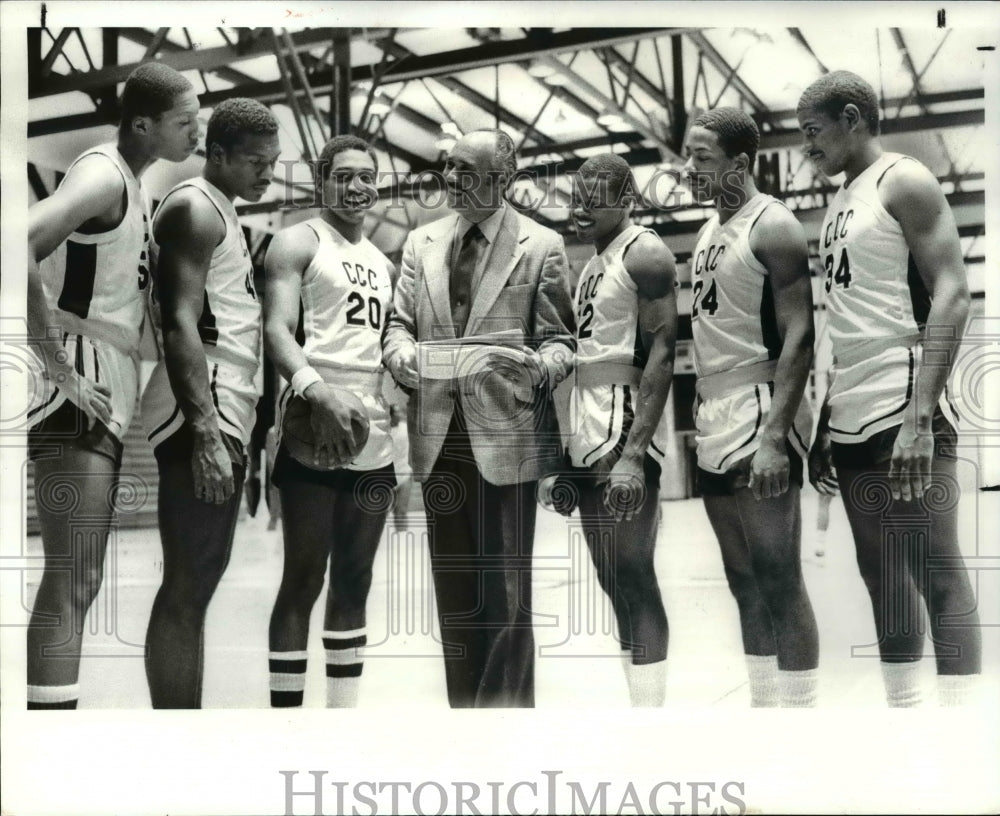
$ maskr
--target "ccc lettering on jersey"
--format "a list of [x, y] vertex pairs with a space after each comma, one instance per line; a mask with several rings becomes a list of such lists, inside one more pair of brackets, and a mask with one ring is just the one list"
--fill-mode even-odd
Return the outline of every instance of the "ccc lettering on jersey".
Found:
[[706, 272], [715, 271], [721, 258], [727, 247], [723, 244], [709, 246], [706, 250], [699, 251], [695, 259], [695, 274], [700, 275]]
[[[357, 289], [353, 289], [349, 294], [346, 301], [349, 307], [345, 313], [347, 325], [358, 327], [367, 327], [376, 331], [381, 331], [383, 311], [381, 299], [373, 295], [367, 296]], [[377, 273], [364, 265], [347, 261], [342, 261], [342, 268], [349, 282], [354, 286], [371, 291], [380, 290]]]
[[603, 279], [604, 272], [591, 275], [583, 281], [579, 288], [577, 302], [578, 326], [577, 339], [586, 339], [592, 337], [593, 331], [591, 324], [594, 318], [594, 307], [592, 302], [597, 293], [599, 285]]
[[849, 209], [846, 211], [841, 211], [832, 219], [827, 223], [824, 231], [823, 242], [824, 249], [829, 249], [835, 241], [846, 239], [848, 234], [848, 226], [851, 220], [854, 216], [854, 209]]
[[352, 285], [370, 289], [374, 291], [379, 289], [377, 273], [374, 270], [363, 265], [346, 261], [342, 261], [342, 267], [348, 280]]

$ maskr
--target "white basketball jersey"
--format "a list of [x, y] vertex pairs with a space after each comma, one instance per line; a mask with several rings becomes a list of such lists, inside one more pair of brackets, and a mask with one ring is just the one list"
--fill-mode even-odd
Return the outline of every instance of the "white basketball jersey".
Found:
[[[171, 195], [182, 188], [196, 188], [210, 200], [225, 221], [226, 233], [213, 252], [207, 276], [202, 310], [197, 325], [208, 362], [235, 366], [252, 373], [258, 370], [261, 353], [261, 308], [253, 282], [253, 266], [249, 250], [234, 206], [216, 187], [202, 177], [196, 177], [180, 183], [169, 191], [161, 204], [161, 210]], [[151, 309], [159, 336], [160, 328], [159, 304], [154, 282]]]
[[149, 282], [149, 216], [148, 203], [138, 181], [114, 144], [105, 144], [82, 153], [71, 166], [88, 156], [101, 155], [109, 159], [124, 181], [126, 205], [122, 220], [114, 229], [93, 234], [74, 231], [60, 246], [39, 264], [47, 302], [54, 320], [64, 331], [106, 341], [128, 355], [137, 354], [145, 303], [145, 291]]
[[693, 294], [692, 307], [692, 329], [696, 375], [701, 377], [780, 357], [782, 343], [777, 325], [772, 288], [767, 270], [752, 253], [749, 240], [752, 229], [766, 208], [772, 205], [785, 206], [770, 196], [759, 192], [724, 224], [720, 224], [718, 213], [709, 220], [700, 234], [691, 262]]
[[310, 365], [365, 371], [379, 371], [382, 367], [381, 337], [392, 306], [393, 288], [389, 259], [366, 238], [354, 245], [320, 217], [305, 222], [318, 236], [318, 249], [303, 275], [300, 292], [303, 310], [304, 350]]
[[611, 362], [644, 367], [646, 358], [638, 327], [638, 292], [636, 284], [625, 268], [623, 259], [626, 251], [643, 232], [655, 233], [634, 223], [616, 236], [606, 248], [587, 263], [579, 279], [575, 301], [577, 336], [576, 360], [578, 365], [599, 362]]
[[862, 340], [915, 335], [926, 317], [931, 302], [913, 262], [899, 223], [887, 212], [880, 202], [878, 188], [885, 173], [899, 161], [913, 159], [894, 153], [885, 153], [849, 184], [841, 186], [829, 207], [822, 226], [819, 250], [826, 274], [825, 287], [827, 295], [828, 327], [835, 356], [848, 350], [852, 344]]
[[[835, 365], [829, 395], [831, 440], [848, 444], [863, 441], [877, 432], [901, 423], [903, 411], [910, 400], [921, 355], [919, 348], [912, 348], [926, 320], [931, 300], [913, 261], [899, 223], [886, 211], [879, 198], [879, 185], [887, 171], [900, 161], [915, 161], [898, 153], [885, 153], [853, 180], [839, 189], [827, 211], [820, 235], [819, 250], [826, 274], [825, 286], [829, 329]], [[954, 416], [944, 393], [941, 404]]]
[[[587, 263], [579, 279], [575, 300], [577, 335], [576, 364], [613, 363], [644, 369], [649, 351], [644, 347], [639, 326], [639, 289], [624, 265], [624, 257], [629, 247], [644, 233], [656, 234], [641, 226], [632, 224], [616, 236], [606, 248]], [[571, 399], [572, 428], [568, 446], [570, 457], [576, 467], [588, 467], [617, 446], [620, 440], [627, 438], [635, 413], [634, 399], [638, 396], [637, 390], [628, 385], [609, 383], [600, 385], [574, 386]], [[659, 461], [663, 459], [666, 422], [662, 417], [648, 452]]]

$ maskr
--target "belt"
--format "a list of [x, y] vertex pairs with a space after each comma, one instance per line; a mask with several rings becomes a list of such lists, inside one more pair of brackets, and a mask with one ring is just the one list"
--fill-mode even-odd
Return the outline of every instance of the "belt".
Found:
[[851, 344], [845, 349], [834, 354], [834, 365], [840, 368], [849, 367], [861, 362], [871, 359], [892, 348], [912, 348], [923, 336], [919, 334], [904, 335], [880, 338], [867, 339]]
[[603, 385], [627, 385], [634, 388], [638, 387], [641, 381], [643, 370], [630, 364], [610, 362], [596, 362], [577, 365], [575, 372], [575, 385], [581, 387]]
[[758, 361], [752, 364], [710, 374], [697, 379], [696, 386], [699, 397], [703, 399], [719, 398], [742, 386], [751, 385], [773, 381], [777, 366], [777, 361], [772, 360]]

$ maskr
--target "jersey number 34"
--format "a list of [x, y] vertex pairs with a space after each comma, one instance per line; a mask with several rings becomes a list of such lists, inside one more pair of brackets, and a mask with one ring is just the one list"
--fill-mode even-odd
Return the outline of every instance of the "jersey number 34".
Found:
[[834, 254], [827, 254], [824, 259], [824, 264], [826, 272], [825, 291], [829, 294], [834, 283], [845, 289], [849, 288], [852, 277], [850, 270], [850, 266], [846, 248], [842, 248], [840, 259], [834, 272]]

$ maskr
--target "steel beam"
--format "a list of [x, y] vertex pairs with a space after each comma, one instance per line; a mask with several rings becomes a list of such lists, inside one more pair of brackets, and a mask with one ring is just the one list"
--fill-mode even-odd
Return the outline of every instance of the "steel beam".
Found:
[[[560, 61], [552, 57], [543, 57], [541, 61], [558, 71], [583, 92], [600, 101], [602, 105], [614, 106], [614, 101], [581, 76], [567, 67]], [[679, 161], [679, 157], [674, 153], [673, 148], [664, 141], [650, 126], [628, 112], [618, 108], [623, 120], [634, 130], [653, 142], [659, 147], [665, 158], [675, 161]]]
[[[120, 28], [119, 32], [121, 37], [149, 49], [154, 43], [156, 35], [145, 29], [135, 28]], [[222, 79], [235, 84], [252, 83], [259, 81], [249, 75], [228, 67], [220, 67], [209, 71]], [[159, 45], [159, 50], [168, 55], [173, 54], [186, 53], [190, 50], [165, 38]], [[169, 64], [170, 56], [165, 61]], [[236, 46], [232, 46], [235, 50]]]
[[[671, 38], [673, 95], [673, 114], [671, 118], [671, 131], [672, 147], [676, 154], [683, 152], [683, 141], [687, 126], [687, 113], [684, 103], [684, 77], [683, 54], [683, 40], [681, 34], [673, 34]], [[674, 159], [679, 161], [679, 155]]]
[[35, 164], [28, 161], [27, 168], [27, 174], [29, 183], [38, 201], [40, 201], [48, 197], [49, 193], [41, 177]]
[[332, 29], [332, 54], [330, 100], [330, 136], [350, 134], [350, 95], [353, 70], [351, 64], [349, 31], [344, 29]]
[[[570, 29], [542, 37], [530, 35], [522, 40], [495, 42], [486, 47], [482, 45], [412, 57], [398, 66], [390, 65], [381, 78], [382, 83], [437, 76], [573, 50], [594, 48], [667, 34], [675, 29], [628, 28], [592, 29]], [[214, 71], [241, 61], [269, 54], [272, 49], [258, 40], [244, 46], [226, 46], [165, 54], [163, 62], [180, 71], [191, 70]], [[37, 89], [31, 98], [75, 91], [84, 91], [123, 81], [140, 63], [107, 66], [98, 71], [69, 76], [52, 75]], [[330, 29], [307, 29], [291, 35], [296, 49], [302, 51], [330, 42]], [[356, 81], [375, 79], [376, 64], [353, 67], [351, 77]], [[277, 80], [269, 83], [261, 83], [255, 96], [281, 93], [281, 81]], [[330, 93], [333, 81], [317, 78], [313, 90], [317, 93]], [[229, 95], [248, 95], [240, 88], [226, 90]]]
[[534, 145], [521, 148], [518, 152], [519, 158], [527, 158], [550, 153], [566, 153], [589, 148], [606, 146], [610, 147], [616, 144], [634, 145], [635, 143], [642, 142], [646, 137], [641, 133], [634, 131], [627, 132], [611, 132], [592, 137], [583, 138], [549, 145]]
[[[96, 94], [94, 98], [98, 108], [111, 114], [117, 119], [119, 113], [116, 82], [109, 82], [95, 89]], [[118, 46], [119, 28], [104, 28], [102, 32], [102, 64], [106, 66], [116, 64], [118, 60]]]
[[142, 61], [146, 61], [152, 59], [159, 52], [165, 41], [170, 30], [170, 27], [162, 27], [157, 29], [154, 35], [147, 45], [143, 56]]
[[[923, 102], [928, 106], [958, 102], [965, 102], [985, 99], [984, 88], [968, 88], [953, 91], [931, 92], [923, 94]], [[766, 117], [774, 123], [797, 119], [797, 112], [793, 109], [771, 110]], [[904, 106], [911, 101], [909, 97], [897, 97], [884, 100], [886, 112], [891, 107]], [[759, 123], [761, 118], [757, 117]]]
[[56, 60], [62, 52], [66, 42], [73, 33], [75, 29], [66, 27], [60, 30], [59, 34], [51, 45], [41, 64], [40, 76], [49, 76]]
[[[182, 47], [178, 50], [164, 49], [165, 53], [161, 61], [179, 71], [194, 70], [214, 72], [240, 61], [272, 54], [272, 50], [266, 41], [258, 39], [245, 47], [222, 46], [213, 48], [190, 50]], [[88, 91], [123, 82], [141, 62], [122, 65], [106, 63], [102, 69], [92, 72], [83, 72], [72, 75], [50, 75], [31, 97], [49, 96], [74, 91]], [[329, 41], [329, 29], [309, 29], [292, 35], [296, 50], [306, 50]], [[147, 48], [156, 34], [146, 31], [149, 39]], [[232, 91], [229, 95], [239, 95], [237, 91]]]
[[[693, 30], [685, 32], [688, 37], [699, 49], [705, 57], [724, 78], [730, 76], [733, 70], [729, 64], [715, 48], [701, 31]], [[737, 91], [750, 105], [758, 115], [769, 118], [770, 112], [765, 104], [739, 76], [733, 76], [732, 85]]]
[[812, 56], [822, 73], [828, 73], [828, 69], [815, 52], [799, 28], [792, 27], [788, 29], [793, 38], [799, 42], [808, 53]]
[[661, 102], [665, 105], [669, 103], [668, 95], [665, 89], [658, 87], [635, 67], [630, 61], [615, 48], [607, 48], [606, 52], [612, 61], [624, 69], [632, 79], [634, 83], [653, 99]]
[[[495, 102], [462, 82], [450, 76], [435, 77], [435, 81], [473, 106], [487, 112], [495, 109]], [[415, 55], [403, 46], [392, 40], [387, 40], [374, 43], [380, 48], [386, 51], [396, 60], [412, 59]], [[501, 121], [519, 132], [524, 133], [530, 129], [529, 123], [509, 110], [503, 108], [500, 113]], [[551, 143], [555, 141], [544, 134], [539, 133], [535, 130], [536, 140]]]
[[[981, 126], [985, 121], [985, 110], [972, 110], [933, 114], [924, 114], [896, 119], [886, 119], [881, 122], [881, 135], [928, 130], [932, 131], [956, 127]], [[788, 128], [762, 133], [759, 152], [778, 150], [801, 145], [803, 137], [797, 128]]]

